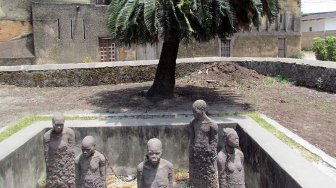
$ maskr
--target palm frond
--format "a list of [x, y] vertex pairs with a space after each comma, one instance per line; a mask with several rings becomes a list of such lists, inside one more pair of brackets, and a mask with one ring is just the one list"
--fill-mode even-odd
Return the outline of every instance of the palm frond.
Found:
[[157, 36], [158, 27], [157, 12], [157, 1], [155, 0], [146, 0], [144, 4], [144, 22], [147, 29], [151, 34], [153, 36]]
[[278, 0], [113, 0], [110, 5], [108, 11], [108, 27], [112, 37], [116, 42], [126, 44], [135, 43], [156, 42], [159, 38], [167, 40], [173, 37], [183, 41], [188, 41], [193, 38], [199, 41], [208, 41], [216, 36], [225, 37], [239, 30], [241, 26], [250, 27], [251, 22], [258, 26], [260, 15], [266, 15], [271, 20], [276, 16], [279, 8], [278, 4]]
[[223, 38], [226, 37], [234, 32], [237, 25], [237, 21], [235, 12], [232, 9], [229, 0], [213, 0], [214, 14], [214, 20], [217, 31], [216, 31], [219, 36]]
[[263, 6], [262, 15], [267, 15], [268, 18], [271, 22], [276, 17], [279, 10], [279, 5], [278, 0], [261, 0], [262, 8]]

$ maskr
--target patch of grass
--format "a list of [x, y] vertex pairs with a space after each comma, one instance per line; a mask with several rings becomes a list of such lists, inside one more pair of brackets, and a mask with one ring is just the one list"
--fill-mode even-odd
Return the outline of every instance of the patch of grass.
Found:
[[29, 116], [22, 118], [16, 122], [10, 125], [9, 126], [9, 127], [2, 132], [0, 134], [0, 142], [9, 137], [13, 134], [26, 127], [38, 121], [46, 121], [51, 120], [51, 116], [45, 116], [31, 115], [33, 116]]
[[277, 83], [286, 84], [290, 84], [294, 82], [290, 80], [290, 79], [280, 75], [278, 75], [274, 77], [268, 77], [270, 78], [266, 79], [265, 84], [269, 86], [271, 86]]
[[299, 151], [301, 155], [305, 158], [310, 161], [316, 162], [321, 160], [320, 157], [312, 153], [290, 138], [288, 137], [283, 133], [279, 131], [270, 124], [267, 122], [262, 118], [261, 118], [259, 114], [255, 112], [251, 112], [246, 114], [248, 116], [258, 123], [261, 126], [267, 130], [283, 142], [292, 148]]
[[[27, 116], [23, 118], [22, 118], [10, 125], [4, 131], [0, 133], [0, 142], [1, 142], [12, 135], [21, 130], [31, 125], [36, 122], [41, 121], [50, 121], [52, 120], [52, 116], [38, 115], [30, 115], [32, 116]], [[65, 120], [92, 120], [99, 119], [99, 117], [93, 116], [67, 116], [66, 115]]]

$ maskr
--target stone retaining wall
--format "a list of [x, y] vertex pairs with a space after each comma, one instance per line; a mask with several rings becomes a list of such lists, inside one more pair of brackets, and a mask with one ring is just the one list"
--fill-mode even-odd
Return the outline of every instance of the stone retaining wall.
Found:
[[[55, 87], [78, 86], [89, 86], [109, 84], [113, 84], [150, 81], [154, 79], [155, 72], [158, 60], [151, 60], [147, 61], [127, 61], [119, 62], [97, 63], [68, 64], [33, 65], [11, 66], [6, 66], [0, 67], [0, 83], [28, 87]], [[294, 81], [298, 85], [316, 88], [327, 91], [336, 92], [336, 62], [327, 62], [307, 60], [282, 58], [239, 58], [208, 57], [204, 58], [192, 58], [178, 59], [177, 63], [176, 74], [177, 77], [186, 76], [193, 72], [215, 63], [230, 62], [234, 62], [242, 66], [255, 70], [261, 74], [275, 76], [280, 75]]]

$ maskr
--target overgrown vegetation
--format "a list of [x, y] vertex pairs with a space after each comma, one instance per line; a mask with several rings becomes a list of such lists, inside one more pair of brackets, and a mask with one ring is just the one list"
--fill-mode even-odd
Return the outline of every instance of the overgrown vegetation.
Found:
[[285, 134], [279, 131], [270, 124], [267, 122], [262, 118], [261, 118], [259, 114], [254, 112], [247, 113], [247, 115], [255, 121], [261, 126], [267, 130], [283, 142], [292, 148], [299, 151], [301, 155], [305, 158], [310, 161], [319, 161], [321, 160], [320, 157], [312, 153], [303, 147], [301, 145], [285, 135]]
[[316, 59], [324, 61], [336, 61], [336, 37], [334, 36], [327, 36], [325, 39], [323, 38], [318, 37], [314, 38], [313, 49], [313, 50], [315, 53]]
[[277, 83], [288, 84], [293, 83], [293, 81], [288, 78], [285, 77], [280, 75], [278, 75], [274, 77], [269, 77], [269, 78], [265, 80], [265, 84], [269, 86], [271, 86]]
[[[30, 115], [32, 116], [28, 116], [21, 119], [8, 126], [9, 127], [2, 132], [0, 132], [0, 142], [1, 142], [12, 135], [21, 130], [36, 122], [41, 121], [51, 121], [52, 117], [53, 116], [34, 115]], [[68, 116], [70, 117], [65, 117], [65, 120], [93, 120], [98, 119], [98, 117], [92, 116]]]
[[94, 62], [92, 58], [90, 57], [86, 57], [82, 58], [81, 62], [84, 63], [90, 63]]

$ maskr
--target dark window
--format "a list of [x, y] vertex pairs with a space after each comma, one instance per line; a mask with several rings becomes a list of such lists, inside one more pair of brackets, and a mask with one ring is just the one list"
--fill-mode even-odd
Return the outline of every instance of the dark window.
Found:
[[278, 57], [286, 57], [286, 39], [284, 38], [279, 38], [278, 41]]
[[106, 62], [115, 61], [116, 59], [116, 52], [115, 43], [113, 43], [111, 38], [99, 38], [99, 44], [100, 58], [101, 62]]
[[309, 27], [309, 31], [312, 32], [312, 27]]
[[96, 4], [99, 5], [109, 5], [110, 4], [112, 0], [96, 0]]
[[230, 40], [226, 39], [222, 39], [221, 42], [221, 56], [224, 57], [230, 57]]

